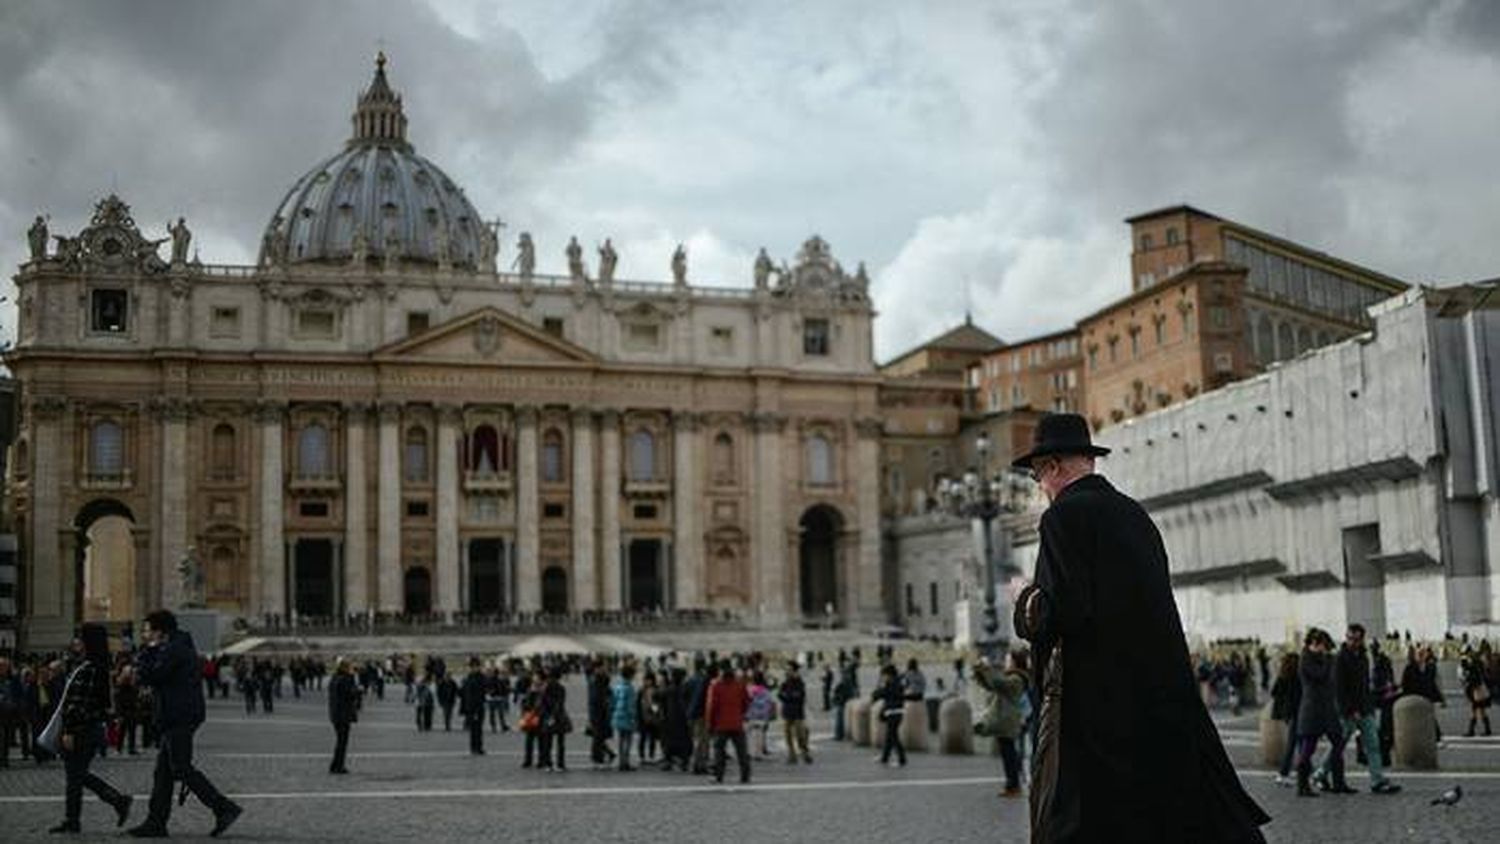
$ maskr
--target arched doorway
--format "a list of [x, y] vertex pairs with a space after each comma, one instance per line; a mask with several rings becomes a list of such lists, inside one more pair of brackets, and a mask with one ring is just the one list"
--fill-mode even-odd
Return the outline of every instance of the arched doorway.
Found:
[[564, 614], [568, 612], [568, 579], [565, 570], [558, 566], [549, 566], [542, 574], [542, 609], [545, 614]]
[[501, 612], [504, 606], [504, 584], [503, 571], [504, 545], [503, 540], [496, 538], [470, 540], [468, 561], [469, 571], [469, 612], [481, 615], [492, 615]]
[[826, 505], [817, 505], [807, 510], [799, 521], [801, 536], [799, 557], [801, 608], [804, 618], [824, 619], [829, 605], [837, 615], [840, 609], [838, 596], [837, 545], [842, 519], [836, 510]]
[[429, 571], [424, 567], [414, 567], [408, 569], [405, 573], [403, 582], [404, 606], [405, 613], [409, 615], [425, 615], [431, 613], [431, 577]]
[[639, 539], [630, 541], [628, 548], [628, 578], [627, 607], [632, 610], [653, 610], [664, 605], [664, 596], [662, 570], [663, 542], [655, 539]]
[[333, 543], [330, 539], [299, 539], [295, 546], [294, 606], [299, 616], [314, 617], [328, 617], [335, 614], [334, 552]]
[[77, 533], [75, 568], [75, 597], [76, 615], [80, 621], [126, 621], [137, 617], [137, 578], [133, 513], [122, 503], [113, 499], [98, 499], [84, 506], [75, 517], [74, 526]]

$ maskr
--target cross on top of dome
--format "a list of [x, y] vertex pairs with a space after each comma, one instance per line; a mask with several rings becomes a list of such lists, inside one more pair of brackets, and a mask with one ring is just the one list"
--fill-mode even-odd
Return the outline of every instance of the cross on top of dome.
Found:
[[392, 90], [385, 75], [386, 56], [381, 50], [376, 56], [376, 69], [372, 83], [360, 96], [352, 120], [354, 132], [349, 144], [369, 144], [408, 147], [406, 136], [407, 120], [403, 110], [401, 97]]

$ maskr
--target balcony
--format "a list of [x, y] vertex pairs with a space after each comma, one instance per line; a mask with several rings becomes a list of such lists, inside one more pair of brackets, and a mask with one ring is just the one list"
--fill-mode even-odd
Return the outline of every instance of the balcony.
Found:
[[629, 497], [648, 498], [665, 498], [671, 493], [671, 480], [654, 478], [648, 479], [630, 479], [626, 478], [623, 485], [625, 495]]
[[134, 480], [133, 471], [127, 467], [115, 472], [86, 472], [82, 480], [81, 488], [87, 490], [101, 491], [114, 490], [123, 490], [132, 488]]
[[512, 473], [508, 470], [466, 470], [464, 474], [463, 486], [465, 493], [509, 493], [513, 487]]
[[299, 473], [292, 475], [289, 486], [292, 490], [312, 492], [325, 491], [338, 491], [342, 486], [342, 478], [335, 472], [319, 473]]

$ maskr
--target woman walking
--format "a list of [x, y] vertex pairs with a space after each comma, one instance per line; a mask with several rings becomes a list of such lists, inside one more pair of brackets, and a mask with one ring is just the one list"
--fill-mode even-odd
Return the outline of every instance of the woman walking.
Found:
[[90, 623], [83, 626], [81, 635], [84, 651], [83, 661], [69, 676], [59, 702], [61, 723], [59, 747], [65, 765], [65, 818], [62, 823], [50, 829], [51, 833], [79, 833], [83, 791], [85, 786], [116, 811], [117, 826], [123, 826], [129, 815], [132, 797], [122, 793], [88, 770], [104, 737], [104, 723], [110, 710], [110, 680], [107, 630], [101, 625]]
[[1302, 693], [1299, 671], [1300, 660], [1297, 653], [1289, 652], [1281, 656], [1276, 677], [1271, 689], [1272, 704], [1271, 719], [1287, 723], [1286, 748], [1282, 756], [1275, 781], [1278, 785], [1289, 786], [1295, 782], [1290, 775], [1296, 747], [1298, 742], [1297, 716]]
[[1313, 758], [1318, 739], [1326, 736], [1331, 746], [1329, 760], [1332, 783], [1330, 790], [1336, 793], [1353, 793], [1345, 781], [1343, 752], [1345, 737], [1342, 733], [1334, 675], [1333, 639], [1324, 631], [1313, 627], [1306, 635], [1304, 650], [1300, 657], [1299, 674], [1302, 690], [1296, 718], [1298, 744], [1296, 757], [1297, 775], [1297, 793], [1299, 797], [1318, 797], [1310, 784]]
[[1479, 650], [1468, 653], [1461, 662], [1462, 677], [1465, 697], [1471, 707], [1471, 715], [1466, 736], [1471, 737], [1476, 736], [1476, 726], [1482, 722], [1484, 736], [1492, 735], [1489, 713], [1492, 702], [1492, 694], [1486, 677], [1489, 653], [1488, 642], [1483, 642]]

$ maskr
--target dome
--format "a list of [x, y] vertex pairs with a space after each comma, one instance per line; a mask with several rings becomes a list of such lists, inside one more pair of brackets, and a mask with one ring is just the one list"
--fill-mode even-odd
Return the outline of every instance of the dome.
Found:
[[462, 191], [440, 168], [415, 152], [405, 138], [406, 122], [400, 98], [387, 84], [382, 53], [371, 86], [361, 95], [353, 118], [354, 134], [343, 150], [318, 164], [294, 183], [277, 208], [262, 240], [261, 265], [314, 262], [348, 264], [361, 252], [362, 260], [399, 260], [476, 269], [493, 267], [493, 235]]

